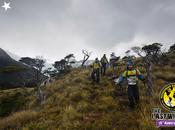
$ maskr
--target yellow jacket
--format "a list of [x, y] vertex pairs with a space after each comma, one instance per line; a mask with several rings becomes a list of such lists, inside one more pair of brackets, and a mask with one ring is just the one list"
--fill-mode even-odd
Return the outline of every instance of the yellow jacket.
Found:
[[94, 70], [95, 69], [99, 69], [101, 66], [101, 65], [99, 61], [98, 62], [94, 62], [92, 66]]
[[138, 69], [134, 69], [132, 70], [128, 70], [124, 72], [122, 76], [125, 77], [133, 76], [137, 76], [141, 74], [139, 70]]
[[121, 76], [119, 81], [121, 82], [125, 79], [123, 78], [127, 78], [128, 84], [129, 85], [136, 85], [138, 81], [138, 79], [143, 80], [144, 80], [143, 74], [142, 76], [140, 72], [138, 69], [134, 69], [132, 70], [128, 70], [123, 73], [122, 76]]

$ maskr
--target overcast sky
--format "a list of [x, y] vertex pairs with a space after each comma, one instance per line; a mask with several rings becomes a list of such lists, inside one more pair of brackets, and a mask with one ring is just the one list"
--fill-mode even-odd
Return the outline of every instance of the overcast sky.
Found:
[[67, 54], [74, 53], [77, 59], [82, 59], [82, 49], [86, 49], [93, 52], [92, 54], [92, 58], [103, 55], [104, 52], [109, 56], [110, 53], [114, 51], [118, 55], [123, 55], [125, 51], [132, 46], [145, 44], [155, 42], [159, 42], [164, 43], [166, 48], [175, 42], [175, 0], [0, 0], [1, 7], [4, 1], [9, 2], [12, 8], [6, 11], [2, 8], [0, 8], [0, 47], [20, 56], [29, 56], [34, 57], [40, 54], [50, 61], [58, 60], [62, 58]]

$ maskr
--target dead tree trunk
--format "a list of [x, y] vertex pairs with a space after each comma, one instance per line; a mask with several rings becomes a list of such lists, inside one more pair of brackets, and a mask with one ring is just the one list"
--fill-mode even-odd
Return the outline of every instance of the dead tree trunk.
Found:
[[82, 52], [84, 55], [83, 61], [82, 62], [82, 66], [81, 64], [82, 68], [85, 64], [85, 63], [89, 58], [91, 54], [92, 53], [85, 50], [82, 50]]
[[146, 69], [147, 77], [146, 75], [147, 83], [147, 94], [146, 92], [147, 96], [152, 96], [153, 90], [153, 82], [152, 69], [152, 63], [151, 62], [147, 62], [145, 67]]
[[84, 58], [81, 66], [83, 67], [85, 63], [89, 58], [89, 56], [84, 56]]
[[40, 87], [39, 85], [38, 87], [37, 96], [38, 102], [39, 100], [40, 105], [44, 104], [45, 100], [45, 97], [43, 92]]

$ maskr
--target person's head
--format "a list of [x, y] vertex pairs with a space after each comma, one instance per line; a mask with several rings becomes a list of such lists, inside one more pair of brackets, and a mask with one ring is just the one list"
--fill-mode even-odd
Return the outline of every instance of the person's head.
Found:
[[133, 70], [134, 68], [134, 66], [132, 62], [129, 62], [127, 65], [127, 69], [129, 70]]
[[95, 61], [98, 61], [98, 58], [95, 58]]
[[116, 53], [112, 52], [111, 57], [115, 56], [115, 54]]
[[103, 57], [106, 57], [106, 54], [104, 54]]

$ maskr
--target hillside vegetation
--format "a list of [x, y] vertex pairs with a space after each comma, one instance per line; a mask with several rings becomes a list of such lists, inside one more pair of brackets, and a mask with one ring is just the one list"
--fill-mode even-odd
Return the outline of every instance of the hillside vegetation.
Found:
[[[174, 67], [170, 65], [164, 66], [154, 66], [153, 74], [154, 74], [154, 97], [146, 97], [146, 86], [139, 82], [140, 93], [141, 99], [140, 103], [135, 110], [131, 111], [128, 108], [128, 100], [127, 96], [126, 85], [124, 84], [122, 88], [114, 85], [112, 81], [108, 76], [102, 77], [100, 84], [93, 84], [90, 78], [90, 68], [82, 69], [74, 69], [68, 74], [62, 77], [58, 80], [51, 84], [42, 88], [45, 95], [46, 99], [43, 105], [39, 105], [36, 98], [36, 90], [32, 89], [25, 89], [25, 88], [10, 90], [2, 90], [0, 93], [0, 101], [2, 105], [0, 109], [4, 111], [1, 112], [0, 129], [5, 130], [11, 130], [15, 129], [24, 130], [157, 130], [155, 122], [151, 118], [151, 112], [152, 108], [158, 107], [162, 108], [159, 102], [159, 93], [161, 89], [164, 85], [164, 80], [175, 81], [175, 71]], [[120, 68], [117, 73], [118, 76], [124, 69], [124, 66], [120, 66]], [[161, 130], [167, 130], [172, 128], [163, 128]], [[145, 69], [140, 68], [143, 74]], [[108, 75], [110, 75], [110, 70], [108, 70]], [[6, 111], [5, 108], [10, 108]]]

